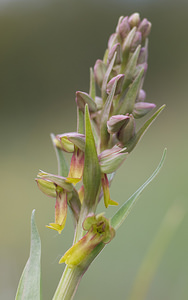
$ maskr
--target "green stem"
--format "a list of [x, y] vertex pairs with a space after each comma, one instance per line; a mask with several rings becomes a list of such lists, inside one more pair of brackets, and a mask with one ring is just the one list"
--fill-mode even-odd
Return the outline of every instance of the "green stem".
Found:
[[55, 293], [53, 299], [51, 300], [69, 300], [73, 299], [75, 293], [79, 283], [81, 279], [84, 272], [83, 268], [79, 267], [70, 268], [67, 266], [66, 266]]

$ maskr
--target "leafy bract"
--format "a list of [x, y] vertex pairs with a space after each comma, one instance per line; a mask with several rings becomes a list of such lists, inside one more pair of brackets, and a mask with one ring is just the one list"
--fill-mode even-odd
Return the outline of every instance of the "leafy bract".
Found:
[[161, 168], [163, 165], [166, 154], [166, 149], [165, 149], [161, 160], [158, 166], [151, 176], [148, 179], [130, 198], [126, 201], [114, 215], [111, 220], [111, 226], [116, 230], [119, 228], [130, 212], [137, 200], [140, 195], [145, 188], [155, 177], [159, 172]]
[[20, 279], [15, 300], [40, 300], [41, 298], [41, 261], [41, 243], [38, 231], [35, 222], [34, 218], [35, 210], [33, 210], [31, 217], [31, 238], [30, 255], [22, 274]]

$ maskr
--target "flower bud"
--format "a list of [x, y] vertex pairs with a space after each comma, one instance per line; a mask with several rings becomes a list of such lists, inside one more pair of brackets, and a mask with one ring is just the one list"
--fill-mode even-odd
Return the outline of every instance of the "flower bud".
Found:
[[54, 197], [54, 196], [51, 195], [54, 194], [55, 196], [55, 192], [60, 191], [63, 189], [67, 191], [68, 192], [72, 192], [73, 188], [72, 184], [68, 181], [66, 177], [64, 177], [40, 171], [37, 176], [36, 181], [38, 185], [39, 189], [47, 195]]
[[143, 39], [147, 38], [151, 30], [151, 24], [146, 18], [144, 19], [143, 19], [138, 27], [138, 32], [139, 30], [142, 34]]
[[110, 48], [108, 55], [107, 61], [107, 65], [109, 65], [110, 61], [113, 59], [115, 51], [116, 52], [117, 52], [116, 58], [114, 64], [115, 65], [120, 64], [122, 60], [121, 48], [120, 43], [116, 43], [112, 48]]
[[142, 89], [140, 89], [138, 96], [136, 100], [136, 102], [144, 102], [146, 98], [146, 92]]
[[101, 169], [102, 172], [108, 174], [115, 172], [120, 166], [127, 156], [126, 149], [127, 148], [123, 148], [123, 149], [117, 146], [114, 146], [113, 148], [102, 151], [98, 157], [99, 157], [99, 162]]
[[65, 151], [66, 152], [73, 153], [74, 151], [74, 146], [77, 146], [80, 150], [84, 151], [85, 149], [85, 136], [82, 134], [75, 132], [72, 132], [68, 133], [56, 135], [56, 137], [54, 141], [57, 147]]
[[108, 47], [109, 49], [113, 47], [113, 45], [114, 45], [119, 42], [119, 37], [117, 33], [115, 33], [111, 34], [111, 36], [109, 38], [108, 43]]
[[128, 34], [130, 30], [130, 26], [128, 21], [128, 17], [124, 17], [119, 25], [118, 29], [118, 33], [119, 33], [122, 40], [124, 40]]
[[121, 128], [117, 134], [117, 137], [119, 141], [120, 141], [123, 146], [127, 146], [125, 145], [130, 141], [128, 140], [132, 139], [135, 134], [135, 122], [134, 118], [131, 113], [130, 116], [129, 120], [127, 124]]
[[107, 122], [107, 124], [108, 132], [112, 134], [118, 132], [122, 126], [127, 124], [130, 117], [126, 115], [127, 116], [123, 115], [115, 115], [111, 117]]
[[89, 95], [90, 94], [84, 93], [86, 92], [77, 91], [76, 94], [76, 101], [77, 105], [82, 112], [84, 112], [85, 108], [85, 105], [88, 104], [89, 109], [91, 112], [95, 112], [97, 111], [97, 107], [95, 102], [94, 101]]
[[103, 83], [104, 76], [107, 70], [107, 68], [103, 61], [98, 59], [95, 64], [94, 67], [94, 73], [95, 79], [96, 81], [100, 88], [102, 85], [102, 81]]
[[131, 28], [136, 27], [138, 27], [140, 23], [140, 17], [139, 13], [133, 13], [128, 19], [129, 24]]
[[114, 95], [120, 94], [121, 92], [124, 79], [124, 74], [120, 74], [114, 77], [108, 82], [106, 91], [108, 95], [109, 93], [110, 95], [110, 93], [115, 82], [117, 81], [116, 89]]
[[135, 104], [133, 112], [133, 116], [136, 118], [140, 118], [144, 116], [154, 108], [156, 107], [156, 105], [152, 103], [142, 102], [139, 102], [135, 103]]

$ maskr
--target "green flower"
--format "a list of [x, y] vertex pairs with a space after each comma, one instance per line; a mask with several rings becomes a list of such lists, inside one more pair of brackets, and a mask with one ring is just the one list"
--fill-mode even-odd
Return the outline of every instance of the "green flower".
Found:
[[110, 225], [110, 223], [108, 219], [103, 216], [103, 214], [98, 214], [96, 217], [93, 213], [91, 215], [87, 217], [83, 223], [83, 229], [88, 232], [82, 237], [84, 238], [81, 239], [68, 250], [60, 260], [59, 263], [64, 263], [64, 262], [71, 268], [75, 266], [79, 265], [86, 261], [92, 251], [96, 246], [102, 242], [106, 244], [107, 243], [108, 243], [112, 240], [115, 235], [115, 230]]

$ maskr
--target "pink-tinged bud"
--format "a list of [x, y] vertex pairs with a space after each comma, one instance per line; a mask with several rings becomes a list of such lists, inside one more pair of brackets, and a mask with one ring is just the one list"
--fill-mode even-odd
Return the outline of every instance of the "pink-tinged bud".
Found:
[[111, 49], [115, 44], [119, 42], [119, 40], [118, 33], [114, 33], [109, 37], [108, 44], [108, 48]]
[[116, 57], [114, 64], [115, 65], [120, 64], [122, 60], [121, 48], [120, 43], [116, 43], [112, 48], [110, 48], [108, 55], [107, 62], [108, 66], [109, 64], [113, 58], [116, 51], [117, 54]]
[[122, 87], [124, 79], [124, 74], [120, 74], [114, 77], [108, 82], [106, 91], [108, 95], [109, 93], [110, 95], [110, 93], [115, 82], [117, 81], [116, 89], [114, 95], [120, 94], [122, 90]]
[[118, 30], [118, 32], [122, 40], [124, 40], [130, 31], [130, 25], [128, 21], [128, 17], [126, 17], [128, 16], [124, 17], [119, 25]]
[[138, 27], [140, 23], [140, 17], [139, 13], [133, 13], [128, 19], [129, 24], [131, 28], [136, 27]]
[[101, 169], [102, 173], [110, 174], [111, 173], [115, 172], [120, 166], [126, 158], [127, 156], [126, 148], [121, 148], [116, 145], [113, 148], [102, 151], [98, 157], [99, 158], [99, 162]]
[[125, 126], [121, 127], [121, 128], [117, 134], [117, 137], [119, 141], [120, 141], [123, 146], [127, 146], [125, 145], [132, 139], [135, 134], [135, 122], [134, 118], [131, 113], [130, 116], [128, 123]]
[[57, 191], [59, 192], [63, 189], [67, 191], [67, 192], [71, 192], [73, 191], [73, 187], [71, 183], [68, 182], [66, 177], [64, 177], [40, 171], [37, 176], [36, 181], [40, 190], [44, 193], [49, 196], [55, 197]]
[[118, 23], [116, 27], [116, 33], [119, 33], [119, 27], [121, 23], [124, 18], [124, 16], [120, 16], [118, 20]]
[[102, 85], [102, 84], [105, 74], [107, 70], [107, 68], [103, 61], [98, 59], [95, 64], [94, 67], [94, 76], [96, 81], [100, 88]]
[[115, 230], [110, 225], [110, 224], [109, 220], [104, 217], [102, 213], [96, 216], [92, 214], [87, 217], [83, 223], [83, 229], [88, 232], [82, 237], [84, 238], [81, 239], [68, 250], [60, 260], [59, 263], [62, 263], [64, 262], [69, 266], [67, 267], [72, 268], [78, 265], [80, 265], [85, 261], [86, 261], [92, 251], [98, 245], [102, 242], [105, 244], [110, 242], [113, 238], [115, 235]]
[[56, 135], [56, 137], [54, 141], [55, 145], [59, 148], [65, 151], [66, 152], [73, 153], [74, 151], [75, 146], [77, 146], [80, 150], [84, 151], [85, 149], [85, 135], [75, 132], [72, 132], [68, 133]]
[[69, 173], [68, 176], [67, 180], [75, 185], [77, 183], [82, 179], [84, 166], [84, 152], [79, 149], [80, 148], [75, 147], [75, 150], [72, 156]]
[[105, 207], [108, 208], [109, 205], [117, 205], [119, 204], [115, 201], [113, 201], [110, 197], [109, 184], [108, 179], [106, 174], [102, 174], [102, 184], [103, 194]]
[[107, 126], [108, 132], [112, 134], [118, 132], [122, 126], [126, 125], [127, 124], [130, 117], [126, 115], [115, 115], [111, 117], [107, 122]]
[[89, 109], [91, 112], [95, 112], [97, 111], [97, 107], [95, 102], [94, 101], [90, 96], [90, 95], [84, 92], [78, 91], [76, 93], [76, 101], [77, 105], [82, 112], [84, 112], [85, 108], [85, 105], [88, 104]]
[[134, 52], [138, 46], [139, 45], [141, 44], [142, 40], [142, 34], [138, 31], [136, 32], [131, 45], [131, 52]]
[[136, 102], [144, 102], [146, 98], [146, 92], [142, 89], [140, 89], [138, 96], [136, 100]]
[[151, 30], [151, 24], [146, 18], [144, 19], [143, 19], [138, 27], [138, 32], [139, 30], [142, 34], [143, 39], [147, 38]]
[[149, 112], [156, 107], [156, 105], [152, 103], [142, 102], [139, 102], [135, 103], [135, 104], [133, 112], [133, 116], [136, 118], [140, 118], [144, 116]]

